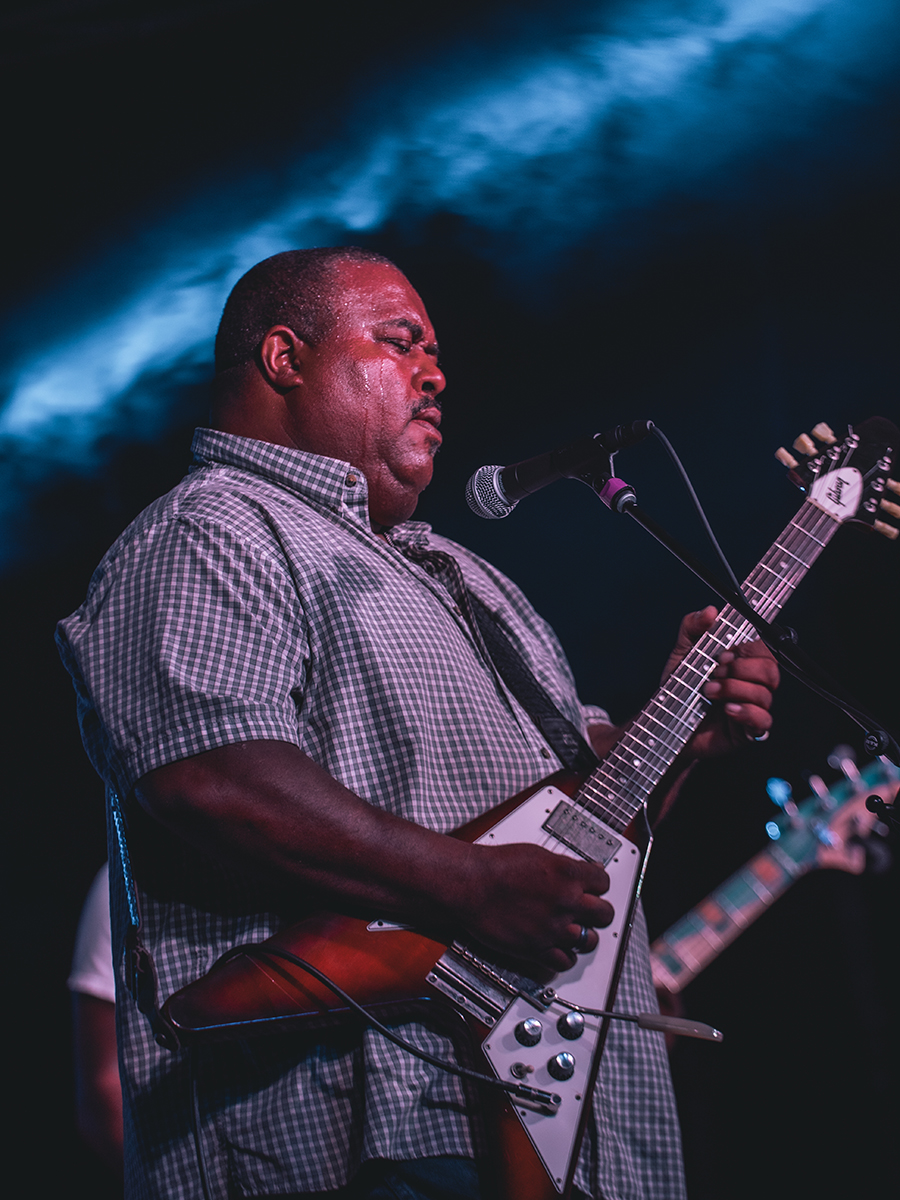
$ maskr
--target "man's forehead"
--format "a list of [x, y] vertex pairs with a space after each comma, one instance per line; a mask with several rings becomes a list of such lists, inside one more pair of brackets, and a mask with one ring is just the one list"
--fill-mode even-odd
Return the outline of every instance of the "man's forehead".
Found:
[[365, 319], [369, 323], [393, 322], [408, 328], [417, 325], [430, 332], [431, 326], [424, 303], [405, 276], [397, 269], [386, 264], [349, 262], [341, 263], [335, 284], [333, 301], [338, 314]]

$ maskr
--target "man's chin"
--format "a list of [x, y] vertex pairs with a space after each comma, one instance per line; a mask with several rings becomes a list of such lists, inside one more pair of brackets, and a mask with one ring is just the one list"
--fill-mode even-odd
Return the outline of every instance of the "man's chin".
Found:
[[419, 469], [410, 477], [392, 479], [388, 486], [369, 488], [369, 511], [371, 522], [387, 529], [410, 519], [413, 515], [417, 506], [420, 493], [427, 487], [432, 478], [431, 463], [429, 459], [428, 470]]

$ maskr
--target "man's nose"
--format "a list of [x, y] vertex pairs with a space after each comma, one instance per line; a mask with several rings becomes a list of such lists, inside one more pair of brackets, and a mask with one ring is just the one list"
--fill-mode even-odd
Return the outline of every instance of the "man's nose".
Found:
[[414, 384], [421, 392], [436, 395], [443, 391], [446, 385], [446, 379], [440, 367], [431, 358], [424, 358], [415, 375]]

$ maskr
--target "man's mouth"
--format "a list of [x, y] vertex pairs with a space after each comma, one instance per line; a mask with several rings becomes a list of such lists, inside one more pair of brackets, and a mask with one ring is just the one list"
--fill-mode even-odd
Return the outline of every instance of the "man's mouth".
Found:
[[411, 419], [428, 423], [436, 430], [438, 430], [441, 422], [441, 409], [433, 400], [429, 399], [420, 404], [413, 412]]

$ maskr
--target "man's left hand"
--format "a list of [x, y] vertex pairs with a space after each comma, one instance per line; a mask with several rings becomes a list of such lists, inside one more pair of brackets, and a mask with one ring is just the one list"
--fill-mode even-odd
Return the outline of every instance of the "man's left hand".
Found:
[[[746, 741], [764, 737], [773, 725], [770, 710], [774, 692], [780, 682], [780, 673], [771, 652], [760, 640], [740, 644], [720, 655], [718, 665], [702, 692], [713, 704], [711, 710], [688, 744], [687, 750], [692, 758], [703, 758], [727, 753]], [[682, 621], [675, 647], [666, 665], [663, 678], [667, 677], [701, 635], [713, 625], [718, 614], [712, 605], [703, 610], [689, 614]]]

